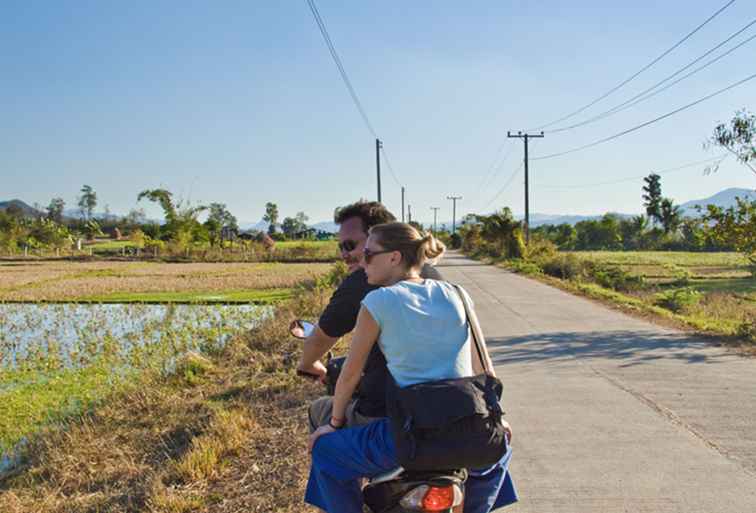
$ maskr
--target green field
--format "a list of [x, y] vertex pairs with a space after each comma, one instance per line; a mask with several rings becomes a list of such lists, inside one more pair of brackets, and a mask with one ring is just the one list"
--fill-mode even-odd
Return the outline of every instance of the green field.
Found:
[[153, 292], [149, 293], [141, 292], [123, 292], [110, 294], [87, 296], [81, 297], [78, 302], [110, 303], [188, 303], [211, 304], [217, 303], [226, 304], [245, 303], [266, 304], [289, 299], [294, 289], [286, 288], [273, 288], [275, 289], [253, 290], [198, 291], [192, 292]]
[[544, 278], [566, 289], [616, 304], [629, 309], [672, 319], [702, 331], [736, 337], [740, 340], [756, 342], [756, 279], [746, 257], [738, 253], [651, 252], [573, 251], [539, 257], [532, 261], [503, 261], [504, 265], [512, 267], [516, 271], [538, 275], [550, 275]]

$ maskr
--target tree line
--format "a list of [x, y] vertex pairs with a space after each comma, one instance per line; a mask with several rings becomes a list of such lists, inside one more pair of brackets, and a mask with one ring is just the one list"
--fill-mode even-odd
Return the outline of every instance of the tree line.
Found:
[[[94, 212], [98, 205], [97, 192], [89, 185], [83, 185], [77, 198], [78, 216], [66, 215], [66, 203], [61, 197], [54, 197], [45, 208], [37, 204], [31, 213], [16, 204], [11, 204], [5, 209], [0, 211], [0, 250], [12, 252], [24, 249], [48, 249], [74, 247], [78, 240], [88, 241], [105, 236], [118, 239], [129, 239], [138, 247], [175, 251], [182, 251], [190, 247], [207, 246], [212, 248], [231, 245], [240, 240], [255, 240], [272, 246], [274, 240], [309, 239], [326, 236], [307, 226], [308, 216], [303, 212], [299, 212], [293, 217], [286, 217], [279, 223], [278, 205], [270, 202], [266, 204], [266, 212], [262, 219], [270, 224], [266, 234], [252, 229], [244, 232], [239, 228], [237, 219], [228, 209], [225, 203], [216, 202], [205, 205], [195, 205], [176, 199], [170, 191], [165, 189], [149, 189], [141, 191], [137, 197], [137, 202], [148, 201], [158, 204], [163, 212], [164, 221], [160, 223], [148, 220], [144, 210], [140, 208], [133, 209], [125, 216], [111, 215], [107, 206], [103, 215], [96, 216]], [[206, 219], [200, 223], [200, 215], [207, 213]]]

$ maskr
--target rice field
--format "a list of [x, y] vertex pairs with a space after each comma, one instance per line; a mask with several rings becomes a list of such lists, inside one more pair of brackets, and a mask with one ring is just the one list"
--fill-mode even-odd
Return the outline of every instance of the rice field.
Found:
[[79, 301], [112, 302], [152, 301], [161, 302], [160, 295], [166, 301], [206, 301], [202, 297], [222, 303], [225, 296], [232, 302], [253, 300], [264, 291], [283, 293], [301, 282], [316, 279], [330, 269], [330, 264], [320, 263], [178, 263], [110, 261], [88, 262], [55, 261], [31, 262], [0, 262], [0, 302]]
[[670, 310], [691, 324], [704, 330], [739, 336], [747, 340], [756, 341], [756, 278], [752, 273], [748, 260], [743, 254], [731, 252], [713, 253], [671, 252], [618, 252], [596, 251], [592, 252], [570, 252], [579, 258], [618, 268], [632, 276], [642, 277], [644, 285], [626, 294], [637, 299], [650, 306], [658, 306]]

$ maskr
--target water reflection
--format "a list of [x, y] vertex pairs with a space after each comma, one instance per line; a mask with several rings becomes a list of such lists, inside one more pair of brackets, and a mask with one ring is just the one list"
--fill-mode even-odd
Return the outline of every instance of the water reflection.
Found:
[[38, 358], [59, 358], [63, 367], [77, 366], [85, 363], [82, 358], [107, 351], [128, 352], [135, 347], [147, 346], [168, 335], [184, 337], [194, 335], [206, 342], [211, 338], [214, 344], [223, 344], [231, 333], [252, 328], [271, 311], [271, 307], [254, 305], [166, 305], [144, 304], [0, 304], [0, 368], [15, 368], [20, 362]]

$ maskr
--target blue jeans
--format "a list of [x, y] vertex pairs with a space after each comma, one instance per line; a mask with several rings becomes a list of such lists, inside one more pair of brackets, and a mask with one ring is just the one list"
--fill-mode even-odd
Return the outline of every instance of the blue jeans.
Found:
[[[360, 427], [343, 429], [320, 437], [313, 448], [311, 469], [304, 501], [330, 513], [362, 513], [362, 496], [359, 479], [363, 477], [371, 478], [399, 467], [388, 419], [383, 419]], [[472, 472], [466, 484], [465, 513], [489, 513], [491, 506], [498, 507], [517, 501], [517, 497], [507, 471], [511, 453], [511, 449], [500, 462], [488, 469]]]

